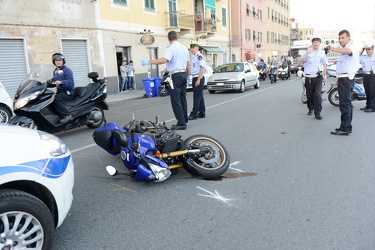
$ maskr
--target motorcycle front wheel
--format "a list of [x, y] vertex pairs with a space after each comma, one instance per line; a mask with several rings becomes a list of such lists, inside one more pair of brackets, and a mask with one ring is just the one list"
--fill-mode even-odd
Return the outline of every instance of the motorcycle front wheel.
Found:
[[204, 135], [193, 135], [185, 140], [184, 143], [185, 148], [189, 150], [196, 149], [200, 149], [205, 151], [204, 155], [192, 154], [188, 154], [185, 156], [184, 167], [190, 174], [208, 179], [215, 179], [219, 177], [226, 172], [228, 168], [230, 163], [230, 159], [229, 154], [225, 147], [219, 142], [215, 139], [211, 137]]
[[169, 93], [168, 89], [164, 86], [160, 86], [158, 89], [159, 96], [164, 97], [168, 95]]
[[339, 107], [339, 98], [338, 89], [339, 88], [335, 87], [331, 90], [330, 91], [328, 97], [329, 102], [334, 106]]

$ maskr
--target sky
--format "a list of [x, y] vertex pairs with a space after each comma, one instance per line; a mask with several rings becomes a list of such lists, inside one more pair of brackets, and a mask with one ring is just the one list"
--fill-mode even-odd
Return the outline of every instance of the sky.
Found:
[[349, 32], [354, 29], [362, 32], [370, 30], [372, 34], [375, 24], [375, 0], [313, 0], [309, 1], [303, 0], [290, 0], [290, 17], [295, 18], [299, 21], [299, 25], [313, 27], [316, 31], [323, 30], [335, 30], [339, 31], [346, 28]]

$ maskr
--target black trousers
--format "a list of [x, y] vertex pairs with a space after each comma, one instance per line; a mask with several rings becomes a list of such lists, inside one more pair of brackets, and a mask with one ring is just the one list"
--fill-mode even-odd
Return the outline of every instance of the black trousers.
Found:
[[311, 78], [307, 77], [305, 79], [305, 83], [307, 102], [307, 106], [309, 110], [314, 110], [314, 114], [316, 115], [320, 115], [322, 108], [322, 93], [321, 95], [322, 87], [322, 80], [323, 80], [322, 76], [318, 76], [320, 77]]
[[341, 121], [340, 130], [344, 132], [351, 132], [352, 130], [352, 126], [351, 124], [353, 115], [352, 96], [352, 91], [354, 87], [354, 77], [351, 81], [348, 77], [341, 77], [343, 78], [338, 78], [338, 84], [339, 104], [339, 108], [341, 112]]
[[366, 108], [369, 108], [375, 110], [375, 75], [373, 75], [365, 74], [363, 77], [363, 85], [365, 90], [366, 96]]
[[170, 98], [173, 112], [177, 121], [177, 125], [181, 126], [185, 126], [188, 121], [187, 117], [187, 104], [186, 95], [187, 77], [185, 72], [180, 72], [178, 73], [172, 74], [172, 79], [174, 88], [170, 90]]
[[198, 117], [197, 116], [199, 112], [201, 115], [205, 116], [205, 105], [203, 93], [204, 88], [204, 84], [205, 80], [204, 77], [201, 78], [199, 86], [196, 87], [195, 84], [198, 78], [199, 77], [195, 77], [192, 79], [193, 99], [193, 108], [190, 114], [190, 116], [194, 117]]
[[65, 105], [65, 103], [66, 103], [74, 99], [74, 96], [72, 95], [68, 95], [65, 91], [61, 91], [56, 93], [55, 98], [53, 102], [53, 104], [60, 115], [64, 117], [70, 115], [70, 113], [67, 109]]

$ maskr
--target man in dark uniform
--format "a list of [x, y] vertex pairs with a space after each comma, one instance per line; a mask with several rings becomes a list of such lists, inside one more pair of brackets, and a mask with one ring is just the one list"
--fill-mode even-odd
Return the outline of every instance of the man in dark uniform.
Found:
[[158, 59], [152, 60], [141, 60], [142, 67], [151, 64], [157, 64], [157, 65], [166, 63], [168, 72], [170, 72], [172, 81], [170, 83], [170, 96], [172, 107], [177, 123], [178, 124], [172, 125], [172, 129], [181, 130], [186, 130], [186, 123], [188, 122], [187, 109], [186, 90], [187, 82], [187, 78], [190, 74], [190, 70], [189, 53], [186, 47], [177, 41], [178, 37], [176, 31], [169, 31], [168, 34], [168, 39], [170, 44], [167, 48], [164, 57]]
[[205, 79], [203, 75], [205, 71], [206, 63], [205, 59], [199, 51], [200, 45], [197, 41], [189, 41], [190, 50], [194, 56], [191, 61], [192, 89], [193, 87], [193, 108], [187, 120], [194, 120], [198, 118], [205, 118], [206, 111], [203, 93]]

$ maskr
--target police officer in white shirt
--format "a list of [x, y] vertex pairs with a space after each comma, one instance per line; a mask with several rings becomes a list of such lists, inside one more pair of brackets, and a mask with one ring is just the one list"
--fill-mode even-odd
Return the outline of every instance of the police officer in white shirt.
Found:
[[365, 49], [366, 53], [366, 54], [360, 56], [360, 64], [362, 65], [363, 75], [363, 85], [365, 89], [366, 97], [366, 106], [360, 109], [365, 111], [366, 112], [375, 112], [375, 60], [374, 45], [368, 45], [363, 48], [363, 49], [360, 54], [362, 54]]
[[203, 75], [205, 71], [206, 65], [206, 61], [204, 57], [199, 50], [200, 46], [199, 42], [191, 40], [189, 43], [191, 53], [194, 55], [191, 61], [192, 88], [193, 90], [193, 108], [189, 115], [188, 120], [195, 120], [198, 118], [205, 118], [206, 111], [203, 93], [205, 79]]
[[352, 131], [352, 124], [351, 126], [353, 110], [352, 101], [352, 91], [354, 87], [354, 80], [355, 74], [358, 70], [359, 60], [359, 53], [354, 44], [350, 42], [350, 34], [348, 30], [343, 30], [339, 32], [339, 42], [342, 48], [329, 47], [328, 52], [335, 52], [341, 54], [337, 60], [336, 73], [336, 85], [338, 86], [339, 102], [339, 106], [341, 113], [341, 122], [340, 127], [335, 129], [331, 134], [336, 135], [341, 135], [348, 136]]
[[306, 53], [299, 58], [298, 62], [304, 62], [305, 84], [307, 100], [307, 106], [309, 110], [307, 115], [311, 115], [314, 110], [315, 119], [321, 120], [322, 118], [321, 114], [322, 106], [322, 93], [321, 95], [322, 87], [322, 82], [327, 83], [327, 76], [326, 72], [327, 66], [327, 58], [324, 50], [320, 48], [321, 40], [320, 36], [314, 36], [312, 39], [312, 45], [309, 46]]
[[151, 64], [157, 64], [157, 65], [166, 63], [167, 69], [171, 75], [172, 83], [170, 91], [170, 95], [171, 103], [174, 114], [178, 124], [172, 125], [172, 129], [179, 130], [185, 130], [188, 121], [187, 110], [186, 90], [187, 82], [187, 78], [190, 74], [190, 70], [189, 53], [187, 48], [177, 41], [178, 36], [175, 31], [169, 31], [168, 34], [168, 39], [170, 44], [167, 48], [164, 57], [158, 59], [152, 60], [141, 60], [142, 67]]

